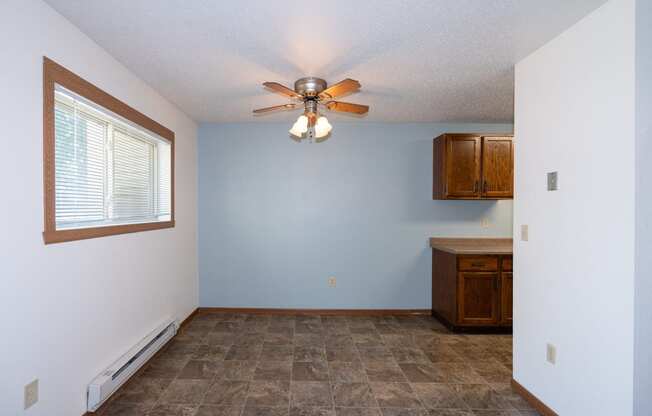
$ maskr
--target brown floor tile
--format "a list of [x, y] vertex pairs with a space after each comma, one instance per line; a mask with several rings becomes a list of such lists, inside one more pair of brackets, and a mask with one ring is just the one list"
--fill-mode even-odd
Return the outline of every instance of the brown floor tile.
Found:
[[168, 359], [159, 357], [155, 357], [149, 364], [142, 373], [142, 376], [154, 378], [175, 378], [179, 374], [186, 364], [188, 360], [186, 359]]
[[511, 404], [488, 386], [483, 384], [457, 384], [452, 386], [459, 396], [466, 404], [469, 408], [474, 409], [513, 410]]
[[417, 348], [392, 348], [391, 351], [395, 359], [399, 363], [429, 363], [430, 361], [423, 351]]
[[297, 322], [294, 329], [296, 334], [319, 334], [323, 333], [324, 329], [321, 323], [311, 323]]
[[199, 404], [210, 385], [210, 380], [179, 380], [177, 379], [172, 382], [165, 391], [160, 399], [160, 403], [167, 404]]
[[287, 406], [281, 407], [256, 407], [248, 406], [243, 409], [242, 416], [289, 416], [289, 410]]
[[427, 409], [427, 416], [474, 416], [474, 414], [471, 410], [451, 409]]
[[292, 373], [292, 363], [289, 361], [260, 361], [256, 369], [253, 379], [256, 380], [290, 380]]
[[223, 361], [190, 360], [179, 374], [177, 378], [180, 379], [206, 379], [211, 380], [219, 373], [223, 372]]
[[229, 333], [217, 332], [210, 332], [206, 338], [207, 344], [211, 345], [232, 346], [235, 340], [234, 334]]
[[113, 402], [108, 405], [108, 407], [102, 412], [102, 416], [146, 416], [148, 412], [152, 406], [148, 404], [125, 403]]
[[417, 396], [413, 391], [411, 387], [408, 383], [371, 383], [373, 394], [380, 407], [418, 408], [423, 407]]
[[512, 371], [501, 364], [490, 362], [469, 362], [470, 367], [488, 383], [510, 383], [512, 378]]
[[235, 338], [234, 345], [235, 347], [254, 348], [262, 348], [266, 334], [262, 333], [242, 333]]
[[418, 364], [414, 363], [400, 363], [399, 366], [409, 381], [413, 383], [430, 383], [445, 382], [445, 378], [443, 372], [437, 368], [436, 364], [430, 363], [422, 363]]
[[239, 332], [242, 326], [242, 324], [237, 322], [218, 322], [214, 327], [212, 332], [233, 333]]
[[199, 345], [196, 349], [192, 355], [192, 359], [199, 360], [220, 361], [224, 360], [229, 349], [229, 346], [217, 345]]
[[204, 399], [204, 404], [231, 405], [244, 405], [246, 400], [250, 382], [221, 380], [214, 383], [209, 389]]
[[427, 409], [415, 408], [381, 408], [381, 413], [382, 411], [383, 416], [429, 416]]
[[324, 347], [325, 343], [325, 339], [321, 334], [305, 333], [295, 333], [293, 340], [295, 346], [314, 347]]
[[293, 353], [294, 347], [291, 345], [271, 345], [265, 344], [262, 349], [260, 357], [260, 361], [293, 361]]
[[293, 332], [288, 333], [290, 334], [284, 333], [267, 333], [264, 338], [264, 346], [273, 345], [281, 345], [292, 346], [294, 341], [294, 337]]
[[475, 384], [485, 383], [484, 379], [477, 373], [466, 363], [435, 363], [434, 366], [441, 372], [446, 383]]
[[155, 404], [172, 381], [172, 379], [149, 378], [141, 376], [128, 382], [116, 395], [115, 401], [123, 403], [138, 403], [151, 405]]
[[337, 382], [362, 382], [368, 380], [363, 366], [361, 362], [346, 362], [334, 361], [328, 363], [329, 367], [329, 371], [330, 381], [334, 383]]
[[413, 389], [425, 407], [432, 409], [442, 408], [447, 409], [466, 409], [468, 408], [458, 392], [454, 389], [454, 385], [429, 383], [416, 383], [411, 385]]
[[336, 348], [326, 346], [326, 356], [328, 361], [332, 361], [351, 362], [360, 360], [360, 356], [357, 349], [351, 346], [350, 347]]
[[364, 365], [369, 381], [378, 382], [402, 382], [407, 381], [403, 373], [397, 364], [378, 362], [366, 362]]
[[197, 412], [194, 416], [240, 416], [242, 411], [242, 406], [229, 406], [211, 405], [205, 404], [200, 406]]
[[375, 400], [370, 387], [367, 383], [361, 383], [336, 383], [332, 385], [333, 393], [333, 398], [335, 406], [342, 407], [377, 407]]
[[309, 346], [295, 346], [293, 358], [295, 362], [307, 362], [322, 361], [326, 361], [326, 357], [325, 348], [321, 347]]
[[355, 348], [355, 344], [351, 335], [349, 334], [336, 334], [334, 335], [329, 335], [325, 340], [325, 344], [327, 348], [335, 349], [350, 348]]
[[198, 405], [174, 404], [159, 404], [147, 413], [147, 416], [195, 416], [198, 409]]
[[510, 383], [493, 383], [489, 385], [496, 393], [500, 395], [503, 400], [508, 403], [512, 407], [524, 411], [534, 411], [534, 409], [530, 406], [528, 402], [523, 399], [520, 395], [513, 390]]
[[408, 334], [400, 333], [396, 334], [382, 334], [381, 336], [383, 341], [385, 345], [391, 348], [415, 348], [416, 345], [412, 336]]
[[337, 416], [382, 416], [379, 408], [350, 408], [336, 407], [335, 411]]
[[292, 366], [292, 380], [299, 381], [329, 381], [329, 373], [328, 366], [326, 361], [316, 361], [314, 362], [294, 362]]
[[[511, 391], [512, 339], [510, 335], [472, 335], [451, 333], [431, 317], [399, 316], [268, 316], [252, 314], [212, 313], [195, 316], [157, 357], [151, 361], [140, 376], [123, 387], [101, 415], [200, 416], [495, 416], [537, 415], [527, 402]], [[373, 386], [385, 386], [382, 391], [377, 387], [382, 403], [378, 403]]]
[[289, 381], [254, 381], [250, 383], [249, 390], [246, 402], [246, 407], [284, 407], [287, 409], [289, 402], [289, 391], [290, 385]]
[[367, 362], [377, 361], [387, 363], [395, 363], [394, 357], [392, 353], [389, 349], [384, 346], [368, 347], [363, 347], [361, 346], [357, 348], [362, 361]]
[[384, 346], [383, 341], [379, 333], [367, 333], [365, 334], [352, 334], [351, 336], [356, 346], [361, 347], [375, 347]]
[[335, 416], [335, 412], [334, 408], [330, 407], [291, 407], [290, 410], [290, 416]]
[[224, 361], [223, 368], [223, 372], [217, 375], [217, 378], [220, 379], [242, 381], [248, 381], [252, 379], [254, 375], [255, 371], [257, 367], [257, 361], [234, 361]]
[[453, 348], [445, 344], [441, 344], [434, 347], [426, 349], [423, 349], [424, 353], [430, 361], [437, 363], [438, 362], [463, 362], [466, 360], [464, 358], [455, 352]]
[[195, 343], [191, 342], [184, 342], [173, 339], [163, 351], [159, 357], [161, 358], [172, 359], [179, 358], [186, 359], [191, 357], [197, 350], [202, 344]]
[[291, 405], [295, 407], [333, 407], [331, 390], [329, 382], [297, 382], [293, 381], [290, 388], [291, 394]]
[[233, 345], [229, 350], [224, 360], [258, 360], [260, 356], [262, 350], [262, 346], [252, 347], [237, 346]]

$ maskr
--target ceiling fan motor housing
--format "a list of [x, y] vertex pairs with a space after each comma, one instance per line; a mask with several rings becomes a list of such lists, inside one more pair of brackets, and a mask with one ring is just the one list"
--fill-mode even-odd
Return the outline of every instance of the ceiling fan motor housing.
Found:
[[327, 84], [325, 80], [320, 78], [314, 77], [305, 77], [297, 80], [294, 85], [294, 91], [306, 97], [314, 97], [327, 88]]

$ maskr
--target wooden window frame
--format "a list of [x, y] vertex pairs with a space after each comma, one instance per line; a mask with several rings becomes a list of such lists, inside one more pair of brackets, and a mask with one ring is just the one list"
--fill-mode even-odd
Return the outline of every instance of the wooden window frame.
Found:
[[[64, 242], [137, 232], [169, 228], [173, 228], [175, 224], [175, 138], [174, 132], [165, 127], [48, 58], [43, 57], [43, 148], [44, 224], [43, 238], [45, 244]], [[95, 226], [84, 228], [57, 230], [55, 215], [56, 211], [55, 198], [55, 120], [54, 113], [56, 84], [61, 86], [95, 103], [141, 127], [169, 141], [171, 147], [170, 220], [166, 221], [102, 226]]]

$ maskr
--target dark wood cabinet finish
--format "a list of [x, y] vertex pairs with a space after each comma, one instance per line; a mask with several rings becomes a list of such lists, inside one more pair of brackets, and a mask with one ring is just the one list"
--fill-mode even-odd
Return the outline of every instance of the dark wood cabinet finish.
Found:
[[497, 324], [500, 318], [499, 314], [500, 310], [499, 300], [498, 283], [500, 276], [498, 273], [484, 272], [459, 272], [458, 277], [458, 322], [463, 325], [493, 325]]
[[482, 196], [489, 198], [511, 198], [513, 195], [513, 141], [511, 137], [483, 137], [482, 160]]
[[432, 285], [432, 314], [454, 331], [495, 330], [510, 331], [512, 324], [512, 284], [513, 280], [511, 255], [478, 255], [454, 254], [433, 248]]
[[506, 325], [512, 325], [513, 317], [513, 272], [502, 272], [502, 276], [501, 299], [502, 302], [501, 307], [502, 314], [501, 315], [501, 322]]
[[444, 134], [434, 139], [433, 146], [433, 199], [508, 199], [513, 197], [513, 139], [510, 135]]

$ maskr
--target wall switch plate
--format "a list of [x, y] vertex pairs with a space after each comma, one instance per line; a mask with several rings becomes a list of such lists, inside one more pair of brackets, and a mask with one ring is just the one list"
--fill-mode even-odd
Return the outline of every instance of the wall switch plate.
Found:
[[529, 227], [527, 224], [523, 224], [522, 226], [521, 224], [521, 240], [524, 241], [528, 241], [529, 239]]
[[484, 228], [489, 228], [491, 224], [490, 219], [486, 217], [485, 217], [481, 219], [481, 227]]
[[546, 350], [546, 358], [547, 362], [554, 365], [556, 362], [556, 347], [548, 342]]
[[39, 390], [38, 379], [35, 379], [24, 387], [24, 410], [29, 408], [38, 402], [38, 394]]
[[328, 283], [329, 287], [334, 288], [336, 287], [337, 281], [336, 283], [336, 278], [333, 276], [332, 276], [328, 278]]
[[550, 191], [554, 191], [558, 190], [558, 173], [556, 170], [555, 172], [551, 172], [547, 173], [547, 190]]

